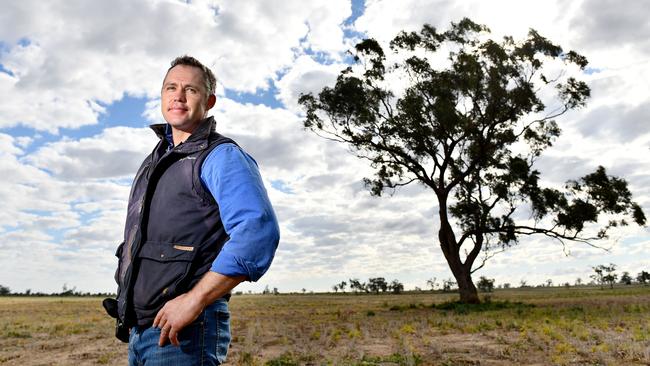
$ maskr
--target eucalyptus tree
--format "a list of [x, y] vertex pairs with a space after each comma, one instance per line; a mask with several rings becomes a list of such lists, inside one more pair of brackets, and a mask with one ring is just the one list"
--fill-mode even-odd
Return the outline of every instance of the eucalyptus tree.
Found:
[[[333, 87], [324, 87], [318, 95], [303, 94], [298, 101], [306, 110], [304, 127], [325, 138], [348, 144], [359, 158], [367, 159], [375, 171], [374, 177], [363, 179], [371, 193], [377, 196], [414, 182], [420, 183], [435, 193], [430, 205], [438, 207], [438, 242], [458, 285], [461, 302], [479, 302], [471, 274], [482, 267], [491, 256], [514, 245], [522, 235], [542, 235], [561, 242], [574, 241], [591, 244], [606, 237], [609, 228], [628, 224], [627, 215], [640, 225], [645, 224], [645, 216], [639, 205], [633, 202], [625, 180], [608, 175], [602, 166], [592, 173], [568, 182], [564, 188], [541, 186], [539, 172], [533, 166], [543, 152], [562, 132], [555, 120], [567, 112], [584, 106], [590, 94], [588, 85], [572, 76], [564, 70], [584, 70], [588, 60], [574, 51], [566, 51], [532, 29], [522, 42], [507, 36], [497, 42], [489, 38], [489, 29], [466, 18], [442, 32], [426, 23], [420, 32], [400, 32], [390, 43], [389, 48], [397, 62], [388, 62], [384, 48], [371, 37], [355, 45], [354, 64], [342, 71]], [[562, 71], [549, 72], [548, 64], [559, 65]], [[447, 59], [446, 64], [438, 65], [440, 53]], [[544, 98], [550, 90], [554, 96], [550, 103]], [[607, 223], [598, 220], [607, 215]]]

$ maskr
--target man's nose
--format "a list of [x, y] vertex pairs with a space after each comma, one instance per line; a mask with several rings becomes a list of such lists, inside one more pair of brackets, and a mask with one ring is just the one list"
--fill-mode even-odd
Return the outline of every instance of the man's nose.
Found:
[[186, 95], [185, 91], [181, 88], [180, 88], [176, 91], [175, 92], [173, 97], [174, 101], [178, 101], [185, 102], [186, 100]]

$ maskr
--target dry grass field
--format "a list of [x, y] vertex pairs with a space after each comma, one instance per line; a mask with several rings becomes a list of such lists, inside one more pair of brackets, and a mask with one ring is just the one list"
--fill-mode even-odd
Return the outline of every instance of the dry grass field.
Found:
[[[231, 300], [233, 340], [227, 365], [533, 365], [650, 365], [650, 287], [628, 286], [607, 290], [592, 288], [545, 288], [501, 290], [491, 294], [491, 302], [473, 308], [448, 302], [456, 297], [452, 294], [351, 295], [239, 295]], [[113, 338], [113, 322], [104, 314], [99, 298], [48, 298], [0, 297], [0, 365], [126, 365], [126, 346]]]

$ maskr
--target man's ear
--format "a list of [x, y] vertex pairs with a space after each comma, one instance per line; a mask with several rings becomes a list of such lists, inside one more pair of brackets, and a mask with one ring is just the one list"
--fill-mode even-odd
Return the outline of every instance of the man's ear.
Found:
[[206, 111], [209, 110], [214, 107], [214, 106], [216, 102], [216, 96], [217, 95], [213, 94], [209, 96], [207, 102], [207, 106]]

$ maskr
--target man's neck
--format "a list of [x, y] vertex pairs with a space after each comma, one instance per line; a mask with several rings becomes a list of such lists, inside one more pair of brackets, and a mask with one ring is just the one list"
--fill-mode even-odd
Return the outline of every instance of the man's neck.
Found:
[[176, 146], [188, 139], [191, 135], [193, 131], [186, 131], [178, 130], [172, 127], [172, 139], [173, 137], [174, 146]]
[[168, 124], [169, 127], [171, 127], [171, 136], [173, 140], [173, 145], [176, 146], [186, 141], [202, 123], [204, 123], [206, 116], [198, 122], [185, 129], [179, 129], [172, 126]]

